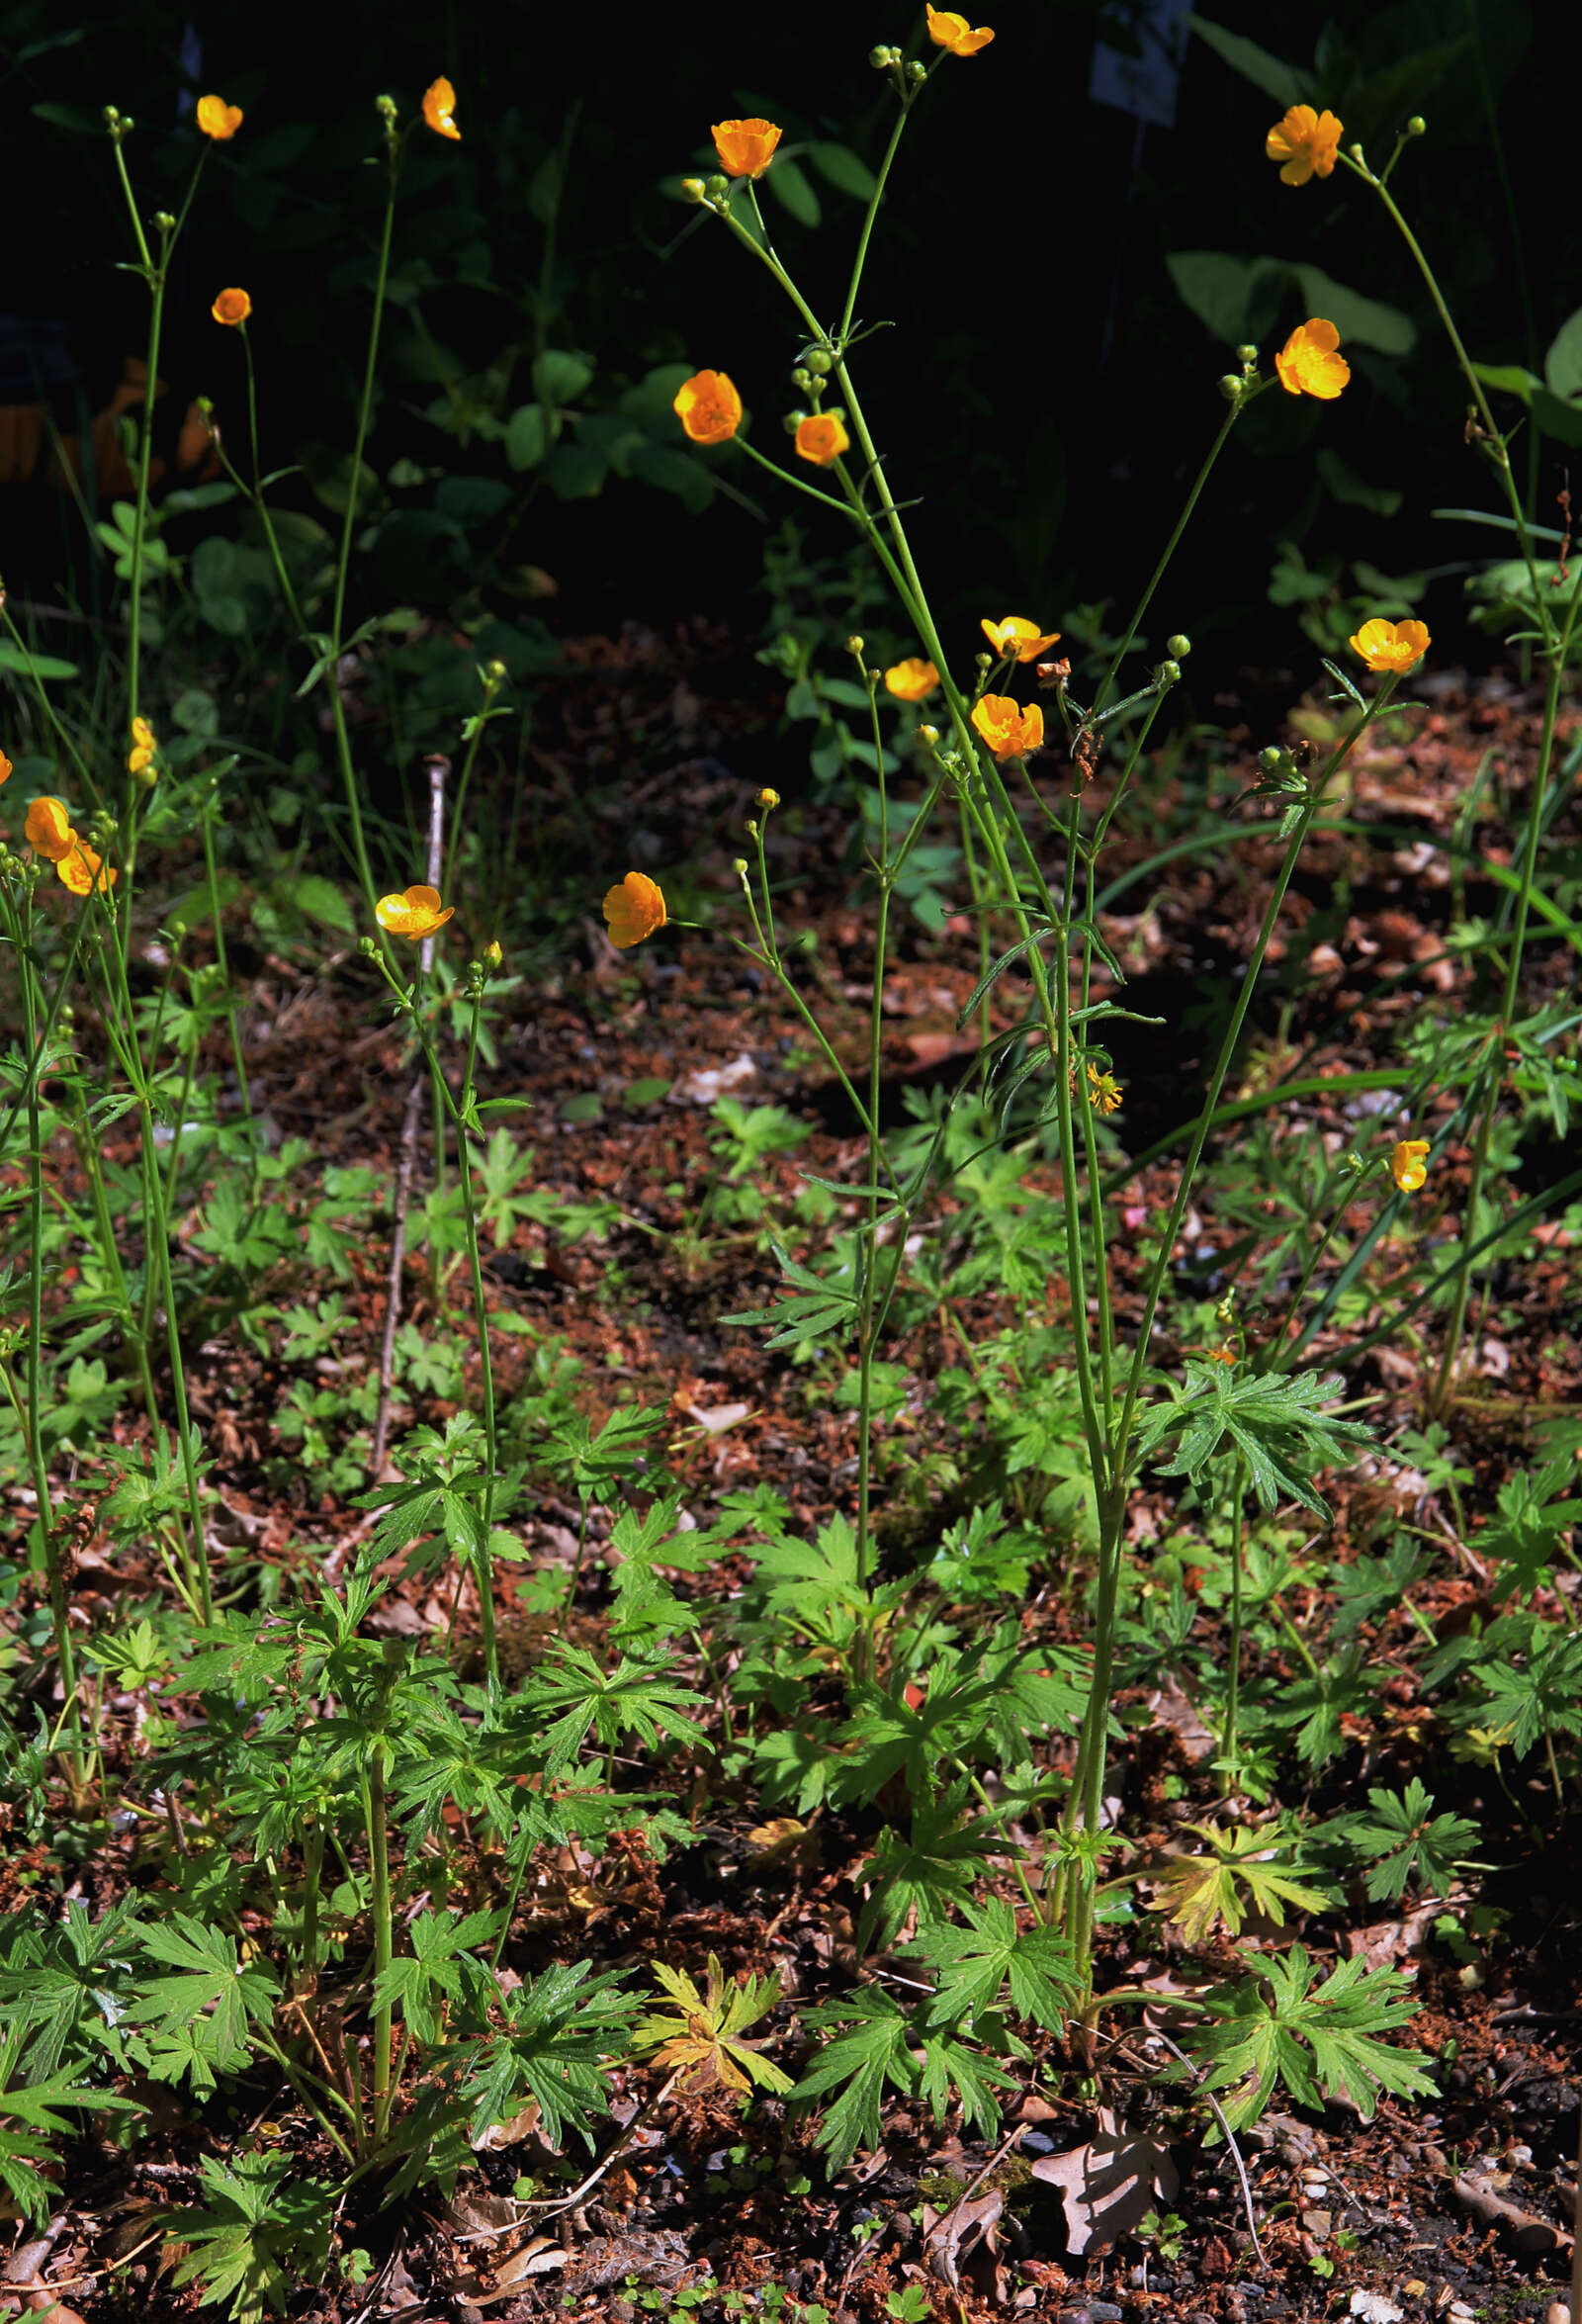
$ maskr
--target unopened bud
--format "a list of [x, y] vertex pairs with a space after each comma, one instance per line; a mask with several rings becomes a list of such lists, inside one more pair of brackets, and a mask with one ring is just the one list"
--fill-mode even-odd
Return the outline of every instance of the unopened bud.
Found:
[[1426, 134], [1427, 127], [1425, 119], [1420, 115], [1414, 115], [1409, 120], [1406, 126], [1406, 134], [1410, 137], [1419, 137]]
[[710, 200], [719, 200], [728, 196], [730, 189], [730, 180], [722, 173], [714, 173], [705, 182], [705, 193]]
[[739, 877], [746, 881], [749, 867], [747, 859], [740, 856], [734, 860], [733, 869]]
[[868, 62], [874, 70], [884, 70], [889, 68], [896, 52], [887, 45], [877, 45], [869, 50]]
[[810, 416], [807, 411], [799, 408], [785, 414], [782, 423], [788, 436], [794, 437], [804, 420]]
[[757, 805], [766, 811], [773, 810], [781, 804], [781, 796], [773, 787], [764, 787], [759, 791]]
[[376, 98], [376, 109], [387, 125], [393, 124], [396, 118], [397, 110], [396, 102], [389, 94], [382, 94]]
[[748, 836], [756, 841], [759, 835], [759, 826], [756, 819], [750, 818], [746, 823], [745, 828]]
[[833, 367], [833, 357], [827, 349], [820, 347], [814, 347], [806, 352], [802, 359], [803, 368], [816, 376], [822, 377], [828, 375]]
[[924, 723], [920, 725], [918, 731], [920, 738], [925, 745], [932, 746], [939, 741], [939, 730], [931, 724]]
[[485, 677], [491, 685], [498, 686], [506, 682], [509, 674], [506, 665], [497, 658], [489, 661], [485, 668]]
[[502, 949], [497, 939], [492, 939], [484, 948], [483, 959], [492, 966], [499, 966], [502, 960]]
[[813, 375], [804, 367], [798, 366], [791, 375], [794, 386], [803, 393], [811, 393], [814, 384]]
[[1244, 384], [1242, 379], [1236, 375], [1222, 375], [1218, 383], [1220, 393], [1228, 402], [1235, 403], [1241, 400]]
[[1236, 348], [1236, 359], [1242, 364], [1249, 367], [1257, 364], [1259, 349], [1251, 343], [1244, 343]]
[[157, 231], [164, 235], [170, 234], [175, 230], [176, 223], [175, 217], [167, 212], [161, 211], [153, 214], [152, 223]]
[[1179, 663], [1172, 659], [1161, 664], [1158, 673], [1158, 680], [1161, 685], [1168, 686], [1180, 682], [1183, 673]]
[[1175, 633], [1166, 640], [1166, 653], [1174, 660], [1178, 662], [1187, 657], [1191, 650], [1191, 640], [1184, 633]]
[[920, 84], [926, 79], [926, 67], [920, 61], [914, 60], [907, 68], [908, 78], [915, 84]]
[[1276, 746], [1269, 746], [1259, 753], [1257, 763], [1267, 773], [1273, 773], [1281, 765], [1282, 752]]
[[845, 641], [845, 651], [856, 660], [861, 660], [865, 650], [865, 639], [859, 634], [852, 633]]
[[682, 179], [680, 189], [683, 200], [694, 206], [702, 204], [706, 197], [706, 187], [704, 181], [698, 177], [690, 176]]

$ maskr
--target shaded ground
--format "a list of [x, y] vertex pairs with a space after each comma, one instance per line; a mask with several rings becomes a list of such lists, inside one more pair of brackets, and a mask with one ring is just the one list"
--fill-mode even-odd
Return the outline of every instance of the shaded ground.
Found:
[[[1159, 1981], [1161, 2006], [1082, 2058], [1043, 2038], [995, 2150], [892, 2103], [883, 2148], [828, 2184], [805, 2125], [764, 2100], [745, 2127], [725, 2095], [667, 2102], [571, 2207], [544, 2223], [510, 2191], [523, 2179], [576, 2181], [532, 2135], [501, 2136], [458, 2192], [341, 2221], [375, 2272], [359, 2296], [301, 2295], [300, 2315], [643, 2315], [770, 2284], [836, 2314], [882, 2318], [910, 2284], [952, 2319], [1006, 2306], [1060, 2319], [1256, 2319], [1387, 2313], [1541, 2317], [1565, 2280], [1577, 2126], [1578, 1897], [1547, 1774], [1506, 1802], [1485, 1773], [1446, 1762], [1444, 1736], [1404, 1660], [1385, 1704], [1305, 1802], [1318, 1815], [1361, 1803], [1367, 1784], [1431, 1768], [1442, 1802], [1483, 1817], [1491, 1872], [1427, 1910], [1351, 1907], [1242, 1938], [1411, 1966], [1423, 2007], [1404, 2037], [1437, 2063], [1441, 2101], [1304, 2118], [1275, 2111], [1240, 2141], [1249, 2185], [1159, 2079], [1182, 1952], [1167, 1929], [1112, 1935], [1100, 1983]], [[787, 1109], [812, 1133], [750, 1174], [785, 1217], [807, 1172], [850, 1180], [863, 1162], [836, 1085], [790, 1008], [729, 942], [740, 830], [764, 779], [797, 798], [793, 753], [710, 681], [731, 665], [730, 641], [703, 631], [583, 644], [578, 676], [554, 682], [527, 846], [602, 860], [568, 941], [509, 995], [488, 1093], [532, 1100], [517, 1131], [548, 1214], [516, 1217], [487, 1261], [496, 1344], [507, 1398], [548, 1342], [580, 1361], [576, 1395], [594, 1413], [633, 1399], [670, 1411], [664, 1455], [700, 1524], [727, 1487], [771, 1482], [806, 1526], [853, 1504], [856, 1420], [726, 1315], [775, 1296], [766, 1218], [720, 1216], [719, 1096]], [[1475, 860], [1463, 880], [1447, 844], [1481, 769], [1487, 865], [1505, 863], [1537, 742], [1537, 706], [1506, 680], [1465, 692], [1446, 676], [1418, 733], [1359, 754], [1343, 829], [1318, 838], [1297, 879], [1240, 1095], [1288, 1081], [1281, 1135], [1361, 1140], [1388, 1094], [1308, 1086], [1388, 1064], [1398, 1020], [1469, 1006], [1474, 968], [1443, 941], [1453, 921], [1497, 914], [1504, 890]], [[694, 1835], [658, 1864], [640, 1842], [597, 1861], [564, 1849], [518, 1907], [503, 1961], [523, 1975], [555, 1957], [780, 1972], [790, 2013], [855, 1975], [856, 1869], [876, 1819], [852, 1814], [775, 1825], [751, 1795], [677, 1762], [661, 1776]], [[318, 1367], [269, 1360], [233, 1325], [204, 1339], [191, 1384], [238, 1560], [335, 1573], [369, 1523], [278, 1428], [290, 1383], [367, 1375], [383, 1321], [386, 1213], [366, 1222], [346, 1285], [295, 1265], [271, 1297], [343, 1296], [350, 1323]], [[1116, 1028], [1121, 1165], [1188, 1122], [1216, 1031], [1211, 981], [1247, 955], [1275, 854], [1272, 833], [1183, 855], [1114, 899], [1100, 926], [1130, 978], [1127, 1005], [1171, 1024]], [[318, 1164], [391, 1166], [406, 1092], [398, 1042], [357, 958], [240, 953], [253, 979], [244, 1029], [255, 1101], [279, 1136], [308, 1139]], [[152, 2207], [194, 2196], [196, 2156], [236, 2141], [302, 2145], [302, 2125], [207, 2115], [162, 2092], [163, 2116], [131, 2165], [86, 2143], [41, 2277], [89, 2315], [188, 2313], [135, 2245]], [[1571, 1237], [1558, 1214], [1493, 1289], [1450, 1429], [1484, 1505], [1531, 1445], [1535, 1418], [1575, 1407], [1582, 1376]], [[771, 825], [770, 859], [784, 924], [818, 931], [798, 973], [843, 1059], [864, 1051], [872, 939], [838, 813], [793, 804]], [[929, 1382], [1012, 1317], [1004, 1300], [969, 1292], [891, 1352], [913, 1386], [890, 1423], [879, 1538], [899, 1558], [977, 1497], [970, 1444], [941, 1492], [908, 1492], [909, 1463], [938, 1451]], [[886, 1001], [886, 1106], [970, 1072], [974, 1038], [956, 1021], [978, 973], [971, 924], [957, 917], [935, 934], [904, 918]], [[1118, 1707], [1129, 1735], [1110, 1775], [1117, 1818], [1145, 1860], [1212, 1801], [1206, 1731], [1179, 1690], [1137, 1688]], [[1058, 2190], [1030, 2169], [1119, 2120], [1162, 2153], [1153, 2223], [1095, 2260], [1073, 2258]], [[1335, 1484], [1333, 1556], [1344, 1563], [1385, 1506], [1447, 1537], [1447, 1553], [1415, 1603], [1442, 1636], [1477, 1609], [1488, 1575], [1421, 1475], [1364, 1464]], [[558, 1627], [579, 1512], [548, 1491], [520, 1528], [531, 1557], [501, 1582], [502, 1658], [518, 1669]], [[716, 923], [618, 956], [602, 940], [595, 904], [607, 877], [686, 862]], [[1433, 1340], [1372, 1351], [1348, 1376], [1381, 1437], [1419, 1420]], [[3, 1903], [73, 1892], [105, 1905], [138, 1870], [120, 1843], [76, 1866], [21, 1842]], [[1119, 1327], [1128, 1333], [1146, 1220], [1170, 1201], [1173, 1160], [1164, 1154], [1113, 1193]], [[1109, 878], [1204, 821], [1201, 766], [1187, 788], [1167, 764]], [[75, 1605], [104, 1626], [157, 1577], [82, 1544]], [[1280, 732], [1251, 684], [1228, 762], [1207, 776], [1219, 815], [1247, 788], [1252, 753]], [[1203, 1199], [1181, 1253], [1211, 1297], [1242, 1225]], [[1082, 1638], [1081, 1595], [1041, 1574], [1021, 1617], [1028, 1638]], [[469, 1638], [468, 1603], [408, 1588], [375, 1622]], [[595, 1521], [566, 1632], [596, 1647], [608, 1596]], [[1531, 953], [1532, 1000], [1574, 984], [1574, 948], [1545, 935]], [[405, 1392], [396, 1420], [437, 1420], [476, 1396], [476, 1361], [449, 1394]], [[426, 1332], [439, 1321], [426, 1258], [406, 1266], [406, 1312]], [[1451, 1147], [1433, 1197], [1453, 1227], [1470, 1157]], [[616, 2121], [632, 2122], [662, 2077], [625, 2074]], [[1167, 1530], [1170, 1495], [1139, 1495], [1138, 1541]], [[1386, 1661], [1411, 1634], [1400, 1612], [1364, 1636]], [[479, 1900], [502, 1903], [497, 1862], [474, 1862]], [[123, 1706], [116, 1753], [133, 1781], [138, 1743]], [[328, 1459], [356, 1433], [352, 1418], [327, 1413]], [[1062, 1289], [1050, 1283], [1032, 1318], [1059, 1322]], [[1524, 1188], [1560, 1172], [1533, 1145]], [[925, 1230], [951, 1251], [951, 1201]], [[1574, 804], [1551, 844], [1576, 849]]]

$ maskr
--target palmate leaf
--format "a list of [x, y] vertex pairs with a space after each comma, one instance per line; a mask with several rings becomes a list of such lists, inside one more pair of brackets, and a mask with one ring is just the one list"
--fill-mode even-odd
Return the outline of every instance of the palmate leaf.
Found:
[[445, 2062], [458, 2071], [460, 2086], [471, 2107], [469, 2134], [475, 2141], [488, 2125], [511, 2118], [527, 2096], [539, 2103], [544, 2137], [556, 2147], [573, 2130], [592, 2149], [595, 2117], [608, 2109], [608, 2064], [625, 2052], [638, 2004], [621, 1991], [621, 1972], [592, 1973], [588, 1961], [571, 1964], [555, 1963], [540, 1976], [500, 1996], [500, 2024], [484, 2036], [445, 2053]]
[[188, 2247], [173, 2271], [173, 2284], [201, 2283], [201, 2305], [225, 2304], [233, 2324], [255, 2324], [268, 2310], [286, 2314], [290, 2292], [316, 2278], [325, 2264], [337, 2190], [328, 2181], [290, 2180], [291, 2159], [281, 2156], [238, 2152], [229, 2163], [208, 2155], [199, 2162], [205, 2204], [162, 2215], [171, 2241]]
[[1354, 1459], [1357, 1448], [1372, 1441], [1361, 1425], [1329, 1417], [1322, 1408], [1343, 1393], [1340, 1376], [1308, 1372], [1291, 1378], [1238, 1373], [1216, 1364], [1187, 1360], [1185, 1385], [1146, 1412], [1139, 1434], [1139, 1447], [1148, 1454], [1173, 1434], [1182, 1438], [1176, 1460], [1161, 1465], [1163, 1475], [1185, 1475], [1196, 1483], [1226, 1442], [1241, 1454], [1261, 1506], [1272, 1511], [1282, 1497], [1294, 1499], [1323, 1519], [1329, 1514], [1309, 1480], [1315, 1473]]
[[1369, 1969], [1362, 1955], [1345, 1961], [1319, 1985], [1316, 1966], [1299, 1943], [1285, 1956], [1271, 1954], [1261, 1966], [1261, 1975], [1205, 1997], [1215, 2013], [1183, 2037], [1198, 2061], [1210, 2067], [1204, 2087], [1225, 2095], [1222, 2107], [1233, 2131], [1257, 2120], [1280, 2083], [1300, 2104], [1318, 2107], [1327, 2097], [1345, 2096], [1370, 2120], [1381, 2093], [1412, 2097], [1434, 2097], [1437, 2085], [1412, 2055], [1377, 2038], [1410, 2020], [1418, 2006], [1405, 1976], [1392, 1969]]
[[669, 2004], [641, 2021], [631, 2035], [631, 2047], [653, 2051], [655, 2065], [668, 2071], [681, 2070], [684, 2088], [699, 2090], [721, 2087], [747, 2095], [754, 2085], [778, 2095], [791, 2090], [791, 2078], [760, 2053], [760, 2037], [747, 2039], [747, 2029], [770, 2013], [782, 1998], [778, 1974], [728, 1984], [717, 1956], [708, 1955], [705, 1991], [700, 1994], [690, 1975], [656, 1961], [653, 1971]]
[[937, 1971], [937, 1987], [923, 2013], [929, 2026], [960, 2029], [998, 2007], [1003, 1989], [1008, 1989], [1011, 2011], [1052, 2032], [1062, 2031], [1069, 2008], [1082, 1997], [1069, 1942], [1047, 1926], [1019, 1931], [1015, 1912], [1009, 1902], [991, 1898], [980, 1905], [964, 1905], [965, 1929], [944, 1923], [925, 1928], [906, 1950], [906, 1958], [923, 1960]]
[[894, 1775], [904, 1774], [915, 1798], [931, 1798], [939, 1761], [969, 1746], [983, 1731], [994, 1703], [995, 1685], [970, 1669], [964, 1657], [946, 1653], [927, 1667], [923, 1700], [915, 1706], [908, 1699], [908, 1683], [899, 1675], [888, 1689], [864, 1681], [852, 1687], [853, 1717], [840, 1729], [837, 1740], [847, 1749], [831, 1780], [830, 1794], [839, 1804], [872, 1799]]
[[475, 2018], [482, 2018], [497, 1990], [493, 1974], [474, 1953], [494, 1933], [499, 1916], [478, 1911], [464, 1917], [427, 1911], [410, 1923], [411, 1954], [394, 1958], [377, 1980], [370, 2005], [374, 2012], [399, 2002], [404, 2022], [417, 2042], [432, 2046], [439, 2038], [445, 2005], [466, 2001]]
[[1205, 1824], [1186, 1826], [1207, 1843], [1206, 1853], [1174, 1857], [1160, 1882], [1168, 1922], [1181, 1928], [1187, 1946], [1200, 1947], [1218, 1922], [1233, 1936], [1239, 1932], [1250, 1909], [1282, 1927], [1286, 1904], [1302, 1911], [1322, 1911], [1331, 1901], [1328, 1894], [1295, 1878], [1295, 1867], [1278, 1859], [1286, 1851], [1277, 1831], [1240, 1827], [1224, 1833]]
[[1365, 1892], [1372, 1902], [1394, 1902], [1413, 1878], [1428, 1895], [1448, 1895], [1456, 1868], [1469, 1860], [1465, 1851], [1478, 1839], [1477, 1826], [1449, 1812], [1432, 1817], [1433, 1797], [1415, 1776], [1401, 1794], [1369, 1786], [1370, 1812], [1339, 1817], [1330, 1828], [1349, 1841], [1360, 1858], [1371, 1862]]
[[611, 1749], [625, 1734], [633, 1733], [652, 1750], [663, 1737], [697, 1745], [705, 1741], [704, 1732], [687, 1713], [703, 1699], [679, 1686], [665, 1674], [666, 1665], [623, 1654], [615, 1670], [607, 1675], [595, 1657], [583, 1648], [563, 1644], [554, 1663], [541, 1668], [524, 1694], [534, 1709], [552, 1718], [543, 1738], [545, 1777], [549, 1780], [571, 1768], [590, 1732], [601, 1748]]
[[155, 1978], [128, 2008], [127, 2023], [147, 2029], [134, 2040], [153, 2079], [172, 2082], [187, 2076], [200, 2096], [214, 2091], [217, 2074], [238, 2072], [249, 2059], [248, 2018], [268, 2021], [279, 1986], [271, 1970], [256, 1961], [242, 1964], [231, 1936], [178, 1912], [164, 1922], [144, 1923], [139, 1932], [142, 1953], [178, 1973]]
[[815, 2027], [834, 2026], [840, 2028], [818, 2054], [791, 2094], [795, 2101], [815, 2101], [838, 2089], [840, 2095], [827, 2110], [816, 2143], [826, 2150], [835, 2169], [844, 2168], [859, 2147], [874, 2148], [881, 2142], [881, 2099], [887, 2082], [909, 2095], [916, 2089], [918, 2069], [910, 2051], [913, 2035], [909, 2016], [887, 1993], [869, 1985], [838, 2001], [804, 2013], [804, 2022]]
[[919, 1802], [914, 1810], [909, 1837], [887, 1825], [857, 1877], [867, 1891], [855, 1940], [860, 1957], [872, 1941], [886, 1946], [915, 1908], [922, 1923], [942, 1922], [951, 1905], [960, 1905], [970, 1895], [985, 1856], [1000, 1844], [993, 1823], [986, 1819], [962, 1820], [970, 1787], [960, 1780], [936, 1802]]

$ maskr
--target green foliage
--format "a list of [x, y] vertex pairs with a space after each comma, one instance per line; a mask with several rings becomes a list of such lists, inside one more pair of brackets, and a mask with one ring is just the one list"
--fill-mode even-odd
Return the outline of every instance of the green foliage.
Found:
[[1306, 1949], [1298, 1944], [1286, 1955], [1269, 1954], [1258, 1975], [1216, 1990], [1209, 2005], [1214, 2011], [1186, 2037], [1195, 2059], [1208, 2068], [1206, 2087], [1218, 2093], [1232, 2131], [1255, 2123], [1280, 2087], [1301, 2105], [1317, 2107], [1331, 2095], [1348, 2097], [1366, 2120], [1371, 2118], [1380, 2096], [1433, 2097], [1436, 2085], [1412, 2056], [1379, 2038], [1407, 2022], [1415, 2009], [1406, 1978], [1394, 1969], [1369, 1969], [1361, 1955], [1345, 1961], [1322, 1980]]

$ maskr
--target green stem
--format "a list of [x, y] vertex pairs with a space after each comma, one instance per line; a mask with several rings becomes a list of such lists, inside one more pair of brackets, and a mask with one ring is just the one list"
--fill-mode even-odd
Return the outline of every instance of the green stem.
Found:
[[[371, 1910], [374, 1945], [374, 1973], [376, 1988], [389, 1970], [393, 1956], [393, 1932], [385, 1776], [386, 1740], [382, 1734], [375, 1737], [369, 1755], [364, 1799], [371, 1867]], [[373, 2140], [376, 2151], [384, 2142], [390, 2116], [393, 2008], [389, 2000], [375, 2011], [373, 2022], [373, 2062], [372, 2085], [374, 2107]]]
[[1232, 402], [1197, 475], [1179, 517], [1139, 600], [1128, 627], [1094, 697], [1093, 710], [1098, 711], [1124, 661], [1161, 581], [1172, 560], [1209, 477], [1239, 415], [1251, 397], [1244, 394]]
[[1244, 1500], [1241, 1459], [1238, 1455], [1232, 1466], [1233, 1529], [1231, 1556], [1231, 1603], [1229, 1633], [1229, 1664], [1225, 1710], [1220, 1741], [1218, 1782], [1220, 1797], [1229, 1797], [1239, 1786], [1239, 1690], [1242, 1654], [1243, 1623], [1243, 1552]]

